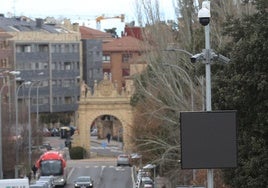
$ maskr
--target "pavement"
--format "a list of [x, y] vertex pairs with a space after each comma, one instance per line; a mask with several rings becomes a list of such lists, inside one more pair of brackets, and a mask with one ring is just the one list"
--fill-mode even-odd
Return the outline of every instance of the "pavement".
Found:
[[102, 145], [100, 146], [104, 146], [105, 143], [107, 145], [105, 146], [112, 147], [117, 147], [122, 148], [122, 142], [118, 142], [114, 140], [110, 140], [109, 144], [107, 140], [108, 139], [98, 139], [97, 136], [91, 136], [91, 143], [96, 143]]
[[[116, 149], [118, 151], [122, 151], [122, 142], [118, 142], [115, 140], [110, 140], [109, 144], [107, 140], [108, 139], [98, 139], [97, 136], [91, 136], [91, 145], [90, 158], [88, 159], [83, 159], [88, 161], [89, 160], [94, 161], [99, 160], [97, 161], [106, 160], [112, 160], [115, 158], [114, 155], [108, 156], [110, 155], [104, 155], [106, 156], [99, 155], [95, 152], [91, 151], [95, 148], [99, 148], [103, 149], [112, 150]], [[44, 137], [44, 143], [49, 143], [55, 151], [56, 150], [63, 150], [67, 152], [68, 152], [68, 148], [66, 147], [65, 146], [65, 139], [61, 139], [60, 137]], [[70, 160], [69, 157], [68, 160]], [[110, 158], [112, 159], [109, 159]]]

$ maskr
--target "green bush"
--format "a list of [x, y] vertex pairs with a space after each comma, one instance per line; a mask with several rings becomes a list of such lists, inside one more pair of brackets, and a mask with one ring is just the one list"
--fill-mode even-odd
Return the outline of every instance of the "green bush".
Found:
[[77, 146], [78, 147], [73, 147], [69, 150], [70, 158], [73, 159], [83, 159], [85, 157], [86, 151], [83, 147]]

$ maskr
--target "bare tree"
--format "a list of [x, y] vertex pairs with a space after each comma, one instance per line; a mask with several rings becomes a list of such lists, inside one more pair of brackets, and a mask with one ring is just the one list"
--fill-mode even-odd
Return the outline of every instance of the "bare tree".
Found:
[[[139, 24], [144, 27], [143, 36], [144, 40], [149, 44], [147, 47], [148, 51], [144, 56], [144, 60], [148, 65], [146, 70], [140, 75], [135, 77], [135, 85], [136, 91], [132, 98], [132, 104], [136, 109], [134, 133], [132, 138], [136, 146], [136, 150], [141, 153], [145, 162], [150, 162], [158, 165], [158, 173], [168, 177], [175, 182], [179, 183], [179, 176], [173, 174], [186, 174], [183, 179], [188, 180], [182, 183], [191, 183], [193, 174], [188, 171], [182, 171], [180, 168], [180, 130], [179, 115], [181, 111], [198, 111], [203, 110], [204, 98], [204, 88], [203, 79], [204, 69], [202, 65], [194, 65], [189, 62], [189, 54], [199, 52], [204, 48], [204, 27], [199, 24], [197, 16], [197, 12], [201, 7], [201, 1], [195, 5], [196, 1], [178, 0], [173, 10], [177, 12], [177, 19], [173, 21], [179, 26], [175, 29], [159, 16], [159, 5], [158, 1], [151, 1], [139, 0], [136, 5]], [[211, 33], [212, 47], [216, 50], [221, 49], [229, 39], [222, 35], [222, 25], [226, 19], [227, 15], [235, 16], [239, 16], [241, 4], [232, 0], [223, 1], [217, 0], [211, 4]], [[176, 48], [174, 52], [166, 51], [166, 48], [171, 44], [176, 44], [172, 46]], [[196, 183], [205, 183], [200, 178]]]

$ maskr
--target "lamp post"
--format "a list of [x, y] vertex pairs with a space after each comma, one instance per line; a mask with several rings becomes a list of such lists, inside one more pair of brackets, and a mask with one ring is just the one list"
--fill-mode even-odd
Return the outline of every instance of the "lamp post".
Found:
[[[210, 29], [209, 25], [210, 19], [210, 1], [207, 0], [202, 3], [202, 8], [199, 10], [198, 15], [199, 20], [200, 24], [204, 26], [205, 28], [205, 49], [202, 55], [204, 57], [202, 57], [205, 64], [206, 85], [206, 111], [211, 111], [211, 65], [210, 60], [211, 62], [211, 58], [210, 39]], [[213, 169], [208, 169], [207, 172], [207, 176], [208, 188], [213, 188]]]
[[[2, 144], [2, 93], [4, 88], [13, 81], [17, 81], [18, 79], [18, 77], [15, 77], [21, 73], [18, 71], [6, 71], [8, 72], [4, 72], [7, 74], [8, 82], [3, 84], [0, 90], [0, 179], [3, 179], [3, 157], [2, 153], [3, 155]], [[9, 74], [13, 75], [15, 78], [13, 80], [9, 80]], [[16, 96], [16, 89], [14, 90], [15, 92], [15, 98]], [[17, 140], [17, 133], [16, 135], [16, 142]]]
[[[42, 81], [40, 80], [36, 81], [38, 82], [36, 93], [36, 126], [39, 132], [39, 88], [41, 85]], [[40, 76], [45, 74], [43, 73], [45, 72], [41, 72], [37, 74]], [[38, 146], [39, 144], [39, 135], [38, 137]]]
[[27, 85], [31, 82], [24, 82], [20, 85], [19, 85], [15, 91], [15, 111], [16, 115], [15, 116], [16, 126], [15, 130], [16, 128], [16, 156], [15, 171], [15, 178], [18, 178], [18, 169], [19, 157], [19, 153], [18, 149], [19, 151], [18, 142], [18, 137], [19, 133], [18, 128], [18, 94], [21, 87], [25, 85]]
[[[198, 18], [201, 25], [204, 26], [205, 30], [205, 48], [202, 53], [197, 54], [191, 57], [191, 61], [194, 63], [197, 60], [202, 60], [205, 65], [206, 83], [206, 111], [212, 111], [211, 102], [211, 60], [216, 59], [223, 63], [227, 63], [231, 60], [226, 57], [222, 56], [224, 55], [218, 54], [218, 55], [213, 52], [210, 47], [210, 29], [209, 24], [211, 15], [210, 14], [210, 2], [211, 1], [207, 0], [203, 2], [202, 3], [202, 7], [199, 11], [198, 14]], [[207, 172], [207, 176], [208, 188], [213, 188], [213, 169], [208, 169]]]
[[[4, 89], [8, 84], [9, 83], [4, 83], [0, 90], [0, 179], [3, 179], [3, 151], [2, 136], [2, 94]], [[8, 81], [10, 82], [16, 80], [16, 75], [21, 73], [19, 72], [15, 72], [14, 70], [13, 74], [15, 77], [15, 79], [13, 80]]]
[[2, 140], [2, 113], [1, 109], [2, 105], [2, 92], [4, 88], [6, 85], [5, 83], [1, 88], [0, 91], [0, 179], [3, 179], [3, 162], [2, 158], [3, 160]]
[[[39, 88], [41, 85], [40, 86], [41, 81], [39, 81], [36, 92], [36, 97], [37, 95], [36, 100], [36, 124], [38, 131], [39, 129]], [[39, 141], [39, 135], [38, 138], [38, 146], [40, 144]]]
[[35, 83], [30, 83], [30, 86], [28, 92], [28, 134], [29, 132], [28, 139], [28, 161], [29, 159], [28, 164], [30, 168], [31, 166], [31, 152], [32, 140], [31, 136], [32, 138], [32, 134], [31, 119], [31, 100], [30, 96], [31, 92], [31, 89], [34, 84]]

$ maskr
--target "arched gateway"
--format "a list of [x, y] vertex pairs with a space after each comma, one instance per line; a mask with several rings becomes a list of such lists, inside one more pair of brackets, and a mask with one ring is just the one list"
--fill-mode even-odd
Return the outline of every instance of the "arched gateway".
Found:
[[122, 132], [124, 151], [131, 151], [131, 144], [129, 138], [131, 134], [131, 129], [133, 122], [133, 110], [130, 104], [130, 98], [133, 92], [132, 82], [130, 81], [126, 83], [126, 88], [119, 94], [116, 87], [108, 78], [107, 74], [104, 74], [104, 79], [99, 83], [95, 82], [94, 89], [94, 93], [91, 92], [85, 83], [81, 83], [81, 92], [79, 104], [78, 113], [77, 126], [78, 130], [73, 136], [73, 146], [82, 146], [89, 151], [90, 147], [90, 129], [92, 124], [102, 116], [107, 115], [114, 117], [121, 123], [122, 128]]

